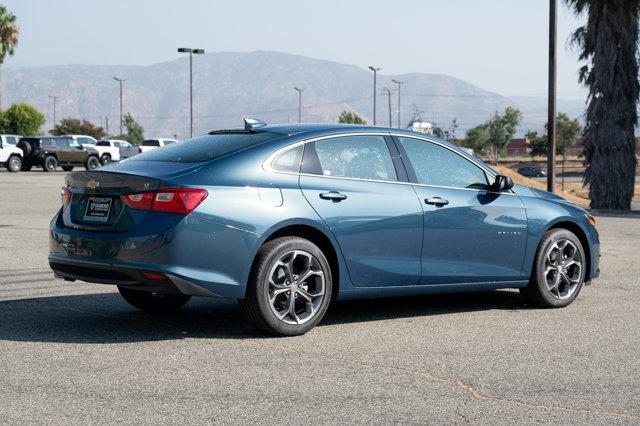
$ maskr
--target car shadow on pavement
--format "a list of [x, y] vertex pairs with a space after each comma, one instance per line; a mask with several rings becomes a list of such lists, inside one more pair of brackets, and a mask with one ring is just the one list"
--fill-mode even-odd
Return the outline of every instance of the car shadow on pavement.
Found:
[[[0, 302], [0, 340], [10, 341], [107, 344], [199, 338], [239, 339], [268, 337], [243, 320], [239, 307], [235, 301], [203, 298], [195, 298], [177, 312], [169, 314], [151, 314], [136, 310], [125, 303], [117, 293], [102, 293], [82, 295], [49, 297], [4, 301]], [[516, 310], [525, 308], [517, 291], [494, 291], [483, 293], [468, 293], [334, 302], [319, 326], [333, 325], [448, 314], [487, 310]]]

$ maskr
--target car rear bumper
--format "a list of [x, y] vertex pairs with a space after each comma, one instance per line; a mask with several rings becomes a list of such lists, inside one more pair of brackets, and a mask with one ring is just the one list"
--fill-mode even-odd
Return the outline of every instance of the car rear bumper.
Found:
[[[75, 229], [65, 227], [58, 213], [50, 225], [50, 238], [49, 263], [56, 276], [64, 279], [106, 284], [115, 284], [133, 287], [141, 286], [151, 291], [177, 292], [192, 295], [232, 298], [243, 298], [250, 269], [260, 235], [215, 222], [202, 217], [189, 215], [171, 227], [161, 229], [151, 219], [148, 227], [142, 226], [135, 232], [104, 232]], [[149, 279], [144, 272], [164, 275], [167, 279]]]

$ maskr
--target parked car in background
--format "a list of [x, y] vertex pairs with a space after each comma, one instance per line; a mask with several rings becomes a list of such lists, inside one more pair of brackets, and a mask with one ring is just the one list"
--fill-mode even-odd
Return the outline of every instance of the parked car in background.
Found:
[[98, 140], [94, 147], [98, 152], [100, 161], [103, 166], [112, 162], [118, 162], [124, 159], [132, 156], [138, 154], [138, 149], [130, 144], [128, 141], [113, 139]]
[[9, 135], [0, 135], [0, 166], [7, 168], [11, 172], [17, 172], [21, 170], [23, 158], [23, 151], [15, 145], [14, 138], [19, 136]]
[[145, 139], [142, 144], [138, 148], [140, 153], [146, 152], [161, 147], [177, 142], [177, 139], [159, 138], [153, 139]]
[[1, 135], [0, 136], [0, 142], [15, 146], [17, 145], [17, 143], [22, 136], [18, 135], [8, 134], [3, 134]]
[[277, 335], [300, 335], [319, 323], [332, 300], [515, 288], [519, 288], [528, 306], [554, 309], [569, 305], [588, 282], [599, 275], [599, 240], [594, 218], [583, 209], [552, 193], [513, 184], [511, 178], [497, 173], [479, 159], [438, 138], [405, 130], [357, 125], [269, 125], [248, 119], [244, 130], [220, 130], [137, 156], [101, 170], [70, 172], [61, 193], [61, 208], [50, 223], [49, 264], [58, 278], [117, 285], [122, 297], [133, 306], [150, 312], [174, 311], [194, 296], [237, 298], [246, 317], [261, 329]]
[[521, 175], [527, 177], [546, 177], [546, 172], [539, 168], [535, 166], [524, 166], [526, 167], [521, 167], [517, 169], [517, 172]]
[[26, 171], [30, 170], [33, 166], [42, 167], [44, 171], [49, 172], [55, 171], [56, 167], [60, 165], [64, 171], [71, 171], [75, 167], [84, 167], [88, 170], [94, 169], [100, 166], [98, 151], [90, 145], [81, 145], [78, 140], [68, 136], [54, 137], [40, 136], [42, 137], [27, 137], [21, 138], [17, 145], [24, 153], [22, 170]]

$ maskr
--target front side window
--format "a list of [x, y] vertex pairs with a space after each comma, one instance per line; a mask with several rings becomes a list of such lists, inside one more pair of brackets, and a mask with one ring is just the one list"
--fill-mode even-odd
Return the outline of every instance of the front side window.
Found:
[[383, 136], [345, 136], [320, 140], [306, 145], [304, 153], [303, 166], [305, 172], [327, 176], [374, 180], [397, 181], [397, 176], [389, 150]]
[[486, 189], [488, 185], [487, 177], [483, 170], [457, 153], [437, 144], [413, 138], [399, 137], [400, 142], [406, 153], [416, 175], [418, 183], [428, 185], [457, 188]]
[[72, 138], [68, 139], [66, 138], [64, 139], [60, 139], [61, 146], [79, 147], [80, 146], [80, 142], [77, 140]]

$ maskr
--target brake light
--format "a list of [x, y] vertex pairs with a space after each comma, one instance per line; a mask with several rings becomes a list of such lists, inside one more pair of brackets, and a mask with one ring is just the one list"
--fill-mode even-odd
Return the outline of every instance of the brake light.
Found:
[[188, 188], [171, 188], [162, 190], [128, 194], [124, 196], [124, 201], [130, 208], [180, 214], [189, 214], [208, 196], [208, 192], [204, 189]]
[[72, 192], [67, 188], [69, 187], [63, 186], [60, 191], [62, 206], [65, 207], [70, 204], [72, 196]]

